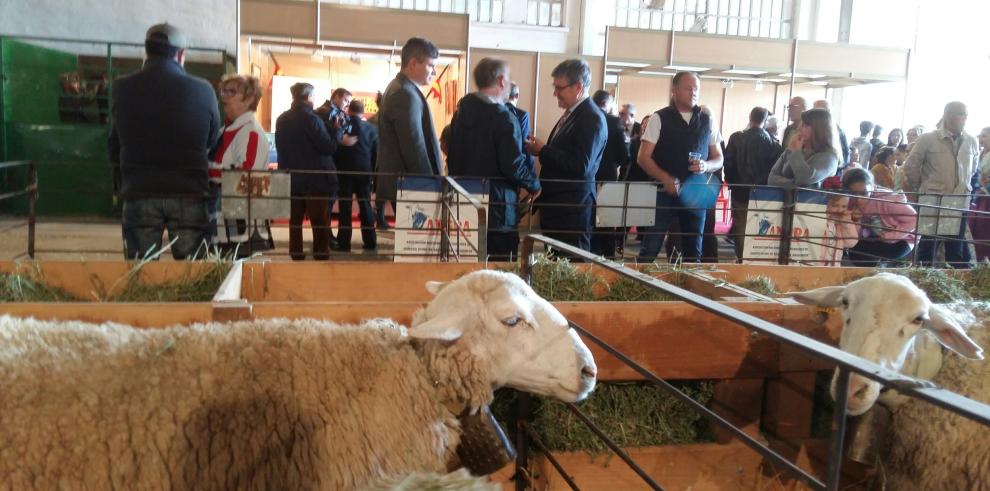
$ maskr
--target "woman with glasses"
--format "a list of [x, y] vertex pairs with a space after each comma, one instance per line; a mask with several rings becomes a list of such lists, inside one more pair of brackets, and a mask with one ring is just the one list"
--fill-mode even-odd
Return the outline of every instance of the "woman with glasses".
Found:
[[[264, 131], [254, 115], [262, 95], [262, 89], [256, 77], [246, 75], [230, 74], [224, 77], [220, 84], [220, 94], [226, 123], [220, 140], [212, 155], [210, 173], [211, 189], [215, 194], [211, 208], [211, 220], [215, 228], [220, 221], [220, 186], [223, 170], [267, 170], [269, 144]], [[256, 251], [274, 248], [268, 221], [257, 220], [249, 227], [244, 219], [224, 220], [224, 224], [214, 236], [213, 244], [226, 252], [237, 250], [238, 255], [243, 256]]]
[[822, 109], [812, 109], [802, 113], [796, 134], [788, 143], [786, 149], [774, 165], [768, 179], [768, 185], [782, 187], [820, 187], [822, 181], [836, 173], [841, 156], [836, 149], [834, 127], [829, 111]]
[[855, 266], [874, 267], [884, 263], [888, 265], [904, 258], [910, 253], [914, 245], [914, 235], [916, 223], [916, 211], [908, 204], [904, 194], [885, 188], [875, 186], [873, 175], [867, 170], [860, 168], [854, 168], [846, 171], [842, 176], [842, 187], [845, 192], [853, 196], [849, 204], [852, 221], [856, 222], [859, 233], [859, 240], [854, 247], [848, 249], [849, 258]]

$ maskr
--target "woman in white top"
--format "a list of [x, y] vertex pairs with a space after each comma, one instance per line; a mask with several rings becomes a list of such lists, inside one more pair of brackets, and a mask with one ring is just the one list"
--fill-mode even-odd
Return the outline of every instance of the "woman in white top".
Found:
[[[225, 76], [220, 84], [220, 95], [227, 123], [211, 160], [210, 178], [212, 187], [218, 190], [224, 170], [267, 170], [269, 146], [265, 133], [254, 114], [262, 95], [262, 88], [256, 77], [246, 75], [230, 74]], [[224, 251], [237, 250], [240, 256], [274, 247], [269, 224], [266, 220], [254, 220], [250, 230], [245, 219], [223, 220], [224, 224], [215, 236], [214, 243]], [[219, 195], [214, 219], [219, 223], [220, 217]]]

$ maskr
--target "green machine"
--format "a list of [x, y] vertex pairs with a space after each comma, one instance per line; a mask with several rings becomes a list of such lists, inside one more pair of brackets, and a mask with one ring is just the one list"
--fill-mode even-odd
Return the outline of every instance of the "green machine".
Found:
[[[33, 160], [37, 167], [39, 188], [37, 214], [43, 216], [111, 216], [117, 213], [113, 167], [108, 157], [109, 111], [110, 81], [117, 77], [141, 69], [143, 46], [91, 41], [0, 37], [0, 161]], [[190, 49], [187, 58], [186, 70], [217, 85], [223, 74], [235, 71], [234, 59], [221, 50]], [[0, 194], [23, 189], [27, 181], [27, 168], [0, 169]], [[27, 214], [27, 198], [0, 201], [0, 213], [22, 215]]]

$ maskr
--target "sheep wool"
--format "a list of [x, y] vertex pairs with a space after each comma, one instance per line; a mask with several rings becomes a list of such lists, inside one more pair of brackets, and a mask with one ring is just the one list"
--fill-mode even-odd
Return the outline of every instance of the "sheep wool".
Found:
[[[918, 400], [912, 400], [900, 406], [893, 414], [889, 455], [885, 463], [886, 490], [953, 490], [990, 491], [990, 428]], [[978, 401], [990, 402], [990, 363], [986, 360], [970, 360], [952, 353], [946, 353], [941, 369], [932, 381], [938, 386]], [[990, 319], [984, 318], [967, 333], [978, 345], [990, 348]]]
[[403, 327], [386, 320], [369, 321], [362, 325], [338, 325], [312, 320], [272, 320], [144, 330], [114, 324], [56, 323], [2, 316], [0, 326], [0, 489], [317, 489], [338, 490], [361, 489], [387, 478], [418, 472], [445, 474], [460, 437], [459, 423], [448, 407], [474, 405], [490, 401], [492, 388], [485, 362], [461, 352], [460, 343], [412, 342]]

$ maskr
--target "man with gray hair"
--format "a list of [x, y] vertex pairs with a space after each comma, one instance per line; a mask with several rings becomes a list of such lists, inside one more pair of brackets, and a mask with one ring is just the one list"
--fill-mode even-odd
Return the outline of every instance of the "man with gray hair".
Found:
[[[972, 191], [972, 178], [978, 168], [979, 146], [975, 138], [963, 131], [968, 115], [966, 106], [961, 102], [951, 102], [945, 105], [942, 121], [933, 132], [922, 134], [915, 143], [904, 166], [908, 187], [919, 191], [919, 204], [939, 204], [956, 208], [969, 208], [969, 196]], [[920, 217], [918, 231], [928, 235], [921, 238], [915, 254], [920, 265], [932, 265], [937, 242], [944, 242], [945, 261], [955, 268], [969, 268], [968, 245], [963, 241], [965, 221], [960, 219], [961, 213], [921, 206], [919, 210]], [[953, 225], [958, 222], [958, 229]], [[951, 226], [953, 230], [945, 230]]]
[[523, 136], [516, 118], [504, 103], [509, 95], [511, 85], [509, 67], [503, 60], [484, 57], [473, 70], [473, 79], [479, 90], [462, 97], [450, 125], [447, 146], [447, 163], [450, 176], [481, 177], [489, 178], [489, 197], [487, 247], [488, 259], [494, 261], [513, 261], [517, 253], [518, 243], [516, 201], [531, 201], [540, 194], [541, 186], [534, 172], [526, 164], [526, 156], [521, 147]]
[[510, 86], [509, 95], [505, 105], [514, 115], [518, 121], [522, 136], [523, 137], [520, 143], [520, 149], [524, 154], [526, 158], [526, 164], [535, 174], [535, 159], [525, 150], [525, 142], [529, 137], [531, 133], [530, 116], [527, 111], [523, 110], [519, 106], [520, 89], [516, 83], [512, 82]]
[[607, 132], [604, 114], [592, 102], [588, 96], [591, 80], [591, 69], [582, 59], [568, 59], [556, 66], [552, 72], [554, 94], [560, 108], [565, 111], [553, 128], [546, 143], [534, 138], [527, 140], [526, 147], [531, 154], [540, 157], [543, 191], [540, 201], [540, 222], [543, 233], [550, 237], [586, 250], [591, 249], [591, 231], [593, 224], [593, 207], [597, 201], [595, 178], [601, 160], [607, 137]]

